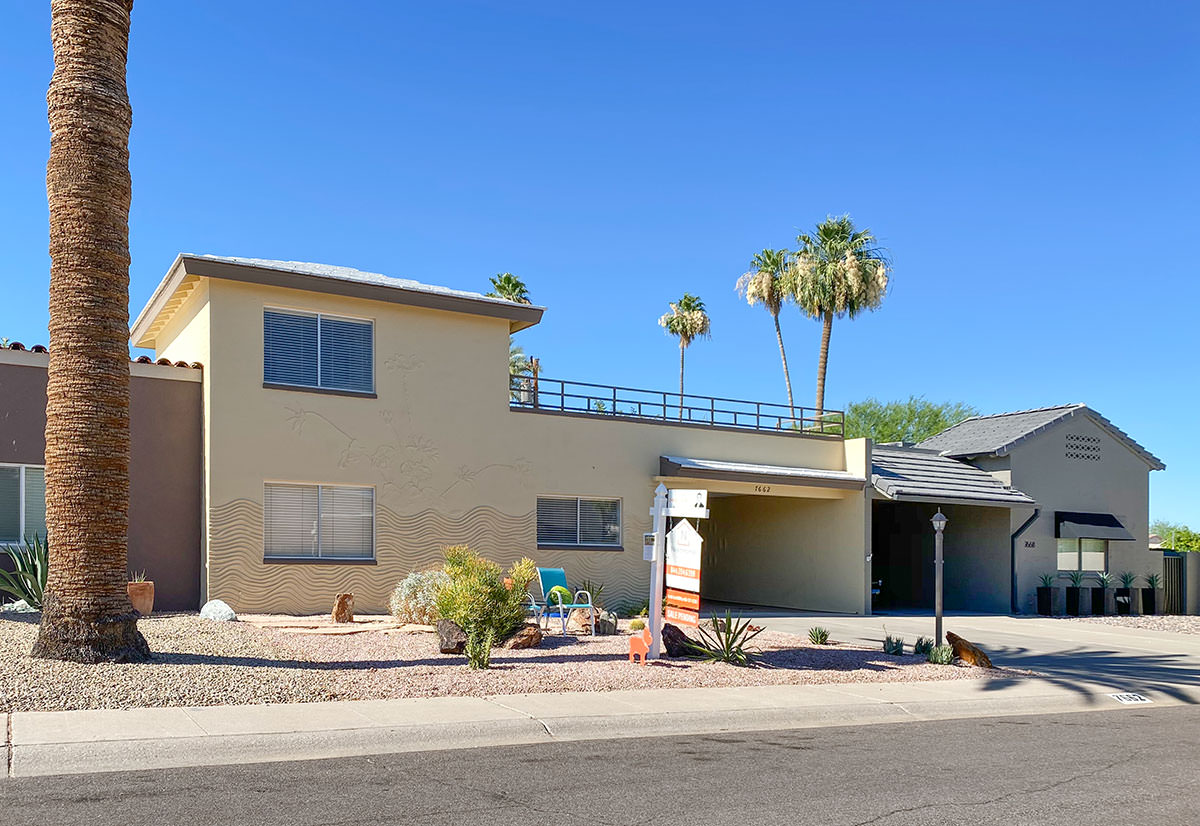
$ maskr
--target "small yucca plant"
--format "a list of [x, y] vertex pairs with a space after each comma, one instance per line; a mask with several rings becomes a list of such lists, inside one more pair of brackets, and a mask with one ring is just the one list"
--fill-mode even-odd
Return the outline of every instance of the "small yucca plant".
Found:
[[815, 645], [824, 645], [828, 644], [829, 638], [829, 633], [827, 629], [818, 626], [810, 628], [808, 632], [808, 637], [811, 643]]
[[933, 639], [928, 637], [920, 636], [915, 642], [913, 646], [913, 654], [919, 656], [928, 656], [935, 646]]
[[1051, 588], [1055, 586], [1055, 575], [1051, 574], [1043, 574], [1039, 577], [1040, 581], [1041, 587]]
[[932, 664], [943, 665], [948, 665], [952, 664], [954, 656], [952, 646], [944, 645], [935, 646], [930, 649], [927, 655], [927, 661]]
[[883, 644], [883, 652], [890, 655], [901, 656], [904, 654], [904, 641], [903, 637], [894, 636], [887, 634], [885, 628], [885, 638]]
[[711, 616], [709, 626], [701, 625], [698, 629], [700, 640], [689, 643], [693, 657], [715, 662], [721, 662], [741, 666], [751, 665], [757, 657], [757, 653], [747, 648], [747, 644], [763, 630], [759, 628], [753, 628], [749, 620], [743, 620], [740, 615], [735, 620], [731, 611], [727, 611], [725, 617]]
[[1137, 575], [1129, 571], [1125, 571], [1120, 574], [1119, 577], [1122, 587], [1128, 589], [1133, 588], [1136, 582]]
[[1084, 572], [1077, 570], [1069, 572], [1068, 577], [1072, 587], [1078, 588], [1083, 586], [1084, 580]]
[[49, 556], [47, 541], [35, 534], [25, 539], [22, 545], [0, 544], [0, 551], [7, 555], [11, 561], [14, 569], [11, 573], [0, 567], [0, 592], [6, 592], [18, 600], [22, 600], [32, 608], [40, 611], [43, 606], [43, 598], [47, 580]]

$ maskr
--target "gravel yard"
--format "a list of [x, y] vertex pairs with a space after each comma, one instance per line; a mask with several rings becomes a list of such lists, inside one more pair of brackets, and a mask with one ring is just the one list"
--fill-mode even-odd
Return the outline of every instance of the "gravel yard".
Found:
[[157, 657], [150, 663], [88, 666], [31, 659], [28, 654], [36, 633], [37, 615], [0, 615], [0, 711], [267, 703], [460, 695], [474, 696], [560, 691], [605, 691], [618, 689], [976, 679], [1022, 676], [1020, 672], [929, 665], [919, 658], [888, 656], [879, 651], [841, 645], [814, 647], [795, 635], [765, 631], [753, 641], [762, 653], [761, 666], [754, 668], [665, 659], [641, 667], [627, 663], [628, 641], [624, 634], [591, 638], [549, 634], [538, 649], [494, 651], [489, 671], [469, 671], [462, 656], [439, 655], [434, 634], [376, 630], [344, 635], [301, 634], [243, 623], [210, 622], [191, 615], [156, 616], [138, 623]]
[[1107, 616], [1069, 617], [1063, 618], [1075, 622], [1083, 622], [1117, 626], [1121, 627], [1190, 634], [1200, 634], [1200, 616], [1187, 616], [1164, 615], [1160, 616]]

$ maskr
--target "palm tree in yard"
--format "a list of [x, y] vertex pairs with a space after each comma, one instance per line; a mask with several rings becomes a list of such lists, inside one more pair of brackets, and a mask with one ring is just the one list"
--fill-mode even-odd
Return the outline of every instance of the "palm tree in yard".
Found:
[[751, 306], [761, 303], [770, 314], [773, 320], [782, 363], [789, 408], [794, 418], [793, 395], [779, 317], [783, 302], [788, 297], [791, 254], [788, 250], [765, 249], [753, 257], [750, 270], [741, 276], [737, 283], [737, 290]]
[[51, 141], [47, 178], [50, 225], [50, 351], [45, 442], [46, 520], [51, 551], [46, 595], [34, 656], [83, 662], [142, 660], [150, 655], [126, 593], [129, 473], [128, 226], [130, 191], [128, 144], [131, 119], [125, 76], [132, 0], [51, 0], [54, 69], [47, 96]]
[[670, 304], [670, 311], [659, 318], [659, 324], [670, 334], [678, 338], [680, 351], [679, 384], [680, 406], [679, 416], [682, 420], [684, 413], [684, 358], [687, 347], [697, 338], [711, 338], [710, 320], [701, 299], [689, 293], [685, 293], [679, 301]]
[[501, 298], [516, 303], [527, 304], [531, 303], [526, 285], [521, 279], [511, 273], [505, 272], [489, 279], [494, 289], [485, 296], [496, 298]]
[[848, 215], [829, 218], [817, 226], [814, 235], [802, 234], [798, 236], [799, 249], [795, 254], [790, 281], [792, 297], [806, 315], [822, 321], [823, 327], [817, 374], [816, 408], [818, 417], [823, 413], [826, 371], [833, 318], [847, 316], [852, 319], [865, 310], [873, 310], [879, 307], [888, 287], [890, 262], [870, 231], [857, 229]]

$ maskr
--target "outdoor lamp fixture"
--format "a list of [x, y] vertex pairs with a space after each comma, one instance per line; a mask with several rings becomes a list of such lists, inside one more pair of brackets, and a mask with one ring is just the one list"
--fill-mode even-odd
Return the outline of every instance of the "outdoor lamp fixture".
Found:
[[939, 507], [936, 514], [932, 517], [931, 521], [935, 530], [935, 629], [936, 645], [941, 646], [943, 639], [943, 533], [949, 518], [942, 514]]

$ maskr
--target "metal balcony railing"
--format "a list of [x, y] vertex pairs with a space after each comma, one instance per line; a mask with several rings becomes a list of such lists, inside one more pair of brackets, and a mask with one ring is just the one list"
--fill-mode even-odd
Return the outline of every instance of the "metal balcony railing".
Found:
[[512, 374], [510, 378], [510, 407], [517, 409], [655, 421], [671, 424], [684, 424], [807, 435], [843, 436], [844, 413], [837, 410], [822, 410], [788, 405], [612, 386]]

